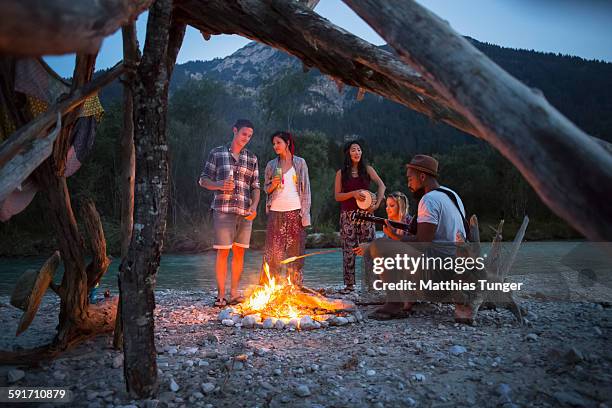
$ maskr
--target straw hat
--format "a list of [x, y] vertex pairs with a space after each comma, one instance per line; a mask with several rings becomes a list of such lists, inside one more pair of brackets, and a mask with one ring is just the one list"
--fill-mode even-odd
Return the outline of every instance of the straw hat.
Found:
[[434, 158], [430, 156], [426, 155], [418, 154], [413, 157], [409, 164], [406, 165], [406, 167], [414, 169], [433, 176], [434, 177], [438, 177], [438, 161]]
[[14, 306], [24, 310], [21, 320], [17, 329], [17, 336], [27, 329], [33, 320], [40, 305], [43, 296], [50, 284], [61, 259], [59, 251], [56, 251], [45, 263], [39, 271], [29, 270], [20, 276], [12, 293], [10, 303]]

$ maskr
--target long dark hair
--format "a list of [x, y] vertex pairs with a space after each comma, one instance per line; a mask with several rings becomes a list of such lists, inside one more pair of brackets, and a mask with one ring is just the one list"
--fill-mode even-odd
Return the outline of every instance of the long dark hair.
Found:
[[295, 149], [295, 142], [292, 134], [288, 132], [282, 131], [275, 131], [271, 136], [270, 140], [273, 144], [273, 140], [276, 136], [277, 137], [281, 138], [288, 146], [289, 150], [292, 155], [294, 155]]
[[358, 164], [358, 173], [359, 177], [365, 179], [363, 180], [369, 181], [370, 178], [367, 172], [367, 168], [368, 164], [365, 157], [365, 153], [363, 145], [361, 141], [356, 140], [347, 142], [344, 146], [344, 160], [343, 167], [341, 173], [343, 182], [348, 181], [351, 176], [352, 165], [352, 161], [350, 155], [350, 150], [351, 146], [355, 144], [359, 146], [362, 151], [362, 155], [360, 160]]

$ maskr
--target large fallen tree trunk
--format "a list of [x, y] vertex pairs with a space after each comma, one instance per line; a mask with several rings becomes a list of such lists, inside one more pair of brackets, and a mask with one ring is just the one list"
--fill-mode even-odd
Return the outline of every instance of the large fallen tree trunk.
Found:
[[454, 109], [468, 119], [477, 130], [477, 134], [492, 145], [514, 164], [548, 207], [591, 240], [612, 241], [612, 207], [609, 202], [612, 191], [612, 156], [595, 141], [551, 106], [540, 92], [529, 88], [500, 68], [455, 31], [445, 22], [414, 1], [388, 3], [372, 0], [343, 0], [354, 10], [396, 50], [402, 60], [417, 70]]
[[169, 81], [185, 31], [185, 25], [172, 23], [172, 0], [156, 0], [149, 13], [146, 39], [143, 54], [134, 84], [134, 140], [136, 160], [134, 218], [134, 226], [128, 255], [121, 265], [121, 301], [124, 354], [125, 358], [124, 371], [128, 392], [140, 399], [154, 396], [158, 389], [155, 339], [154, 334], [154, 311], [155, 305], [154, 292], [165, 230], [168, 201], [168, 152], [166, 126]]
[[[245, 0], [240, 2], [182, 0], [178, 3], [180, 19], [202, 31], [206, 35], [223, 33], [241, 35], [285, 51], [299, 58], [308, 66], [315, 66], [321, 71], [346, 84], [381, 95], [489, 142], [516, 166], [548, 206], [577, 230], [594, 240], [612, 239], [612, 207], [606, 205], [612, 173], [612, 156], [601, 147], [610, 145], [586, 135], [549, 105], [542, 96], [523, 85], [489, 60], [443, 22], [413, 2], [385, 4], [375, 1], [346, 1], [350, 5], [366, 3], [374, 27], [380, 34], [393, 33], [386, 38], [398, 52], [399, 58], [372, 45], [337, 27], [299, 3], [279, 0]], [[427, 13], [401, 17], [394, 12], [415, 7]], [[580, 184], [585, 176], [589, 182]]]
[[314, 67], [338, 81], [385, 97], [471, 134], [475, 134], [475, 130], [463, 116], [448, 107], [448, 103], [415, 71], [391, 53], [373, 45], [338, 27], [305, 6], [293, 1], [279, 0], [244, 0], [239, 2], [219, 0], [200, 1], [196, 0], [179, 0], [177, 4], [177, 18], [198, 29], [207, 36], [211, 34], [237, 34], [272, 46], [300, 58], [307, 67]]
[[3, 0], [0, 4], [0, 13], [2, 20], [0, 27], [0, 53], [19, 55], [37, 56], [49, 54], [62, 54], [75, 52], [92, 54], [97, 52], [103, 39], [134, 19], [151, 4], [152, 0], [107, 0], [103, 1], [91, 0]]

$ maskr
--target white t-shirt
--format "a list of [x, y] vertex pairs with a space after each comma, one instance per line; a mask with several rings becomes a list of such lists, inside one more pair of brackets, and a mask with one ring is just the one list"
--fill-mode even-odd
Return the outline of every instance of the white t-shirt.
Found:
[[[417, 223], [428, 223], [437, 225], [436, 231], [434, 237], [433, 242], [456, 242], [457, 232], [465, 239], [466, 233], [461, 216], [456, 206], [446, 194], [442, 192], [433, 190], [427, 193], [423, 196], [418, 205]], [[455, 195], [462, 213], [465, 217], [465, 209], [459, 196], [453, 190], [441, 186], [440, 188], [450, 191]]]
[[301, 209], [300, 198], [297, 191], [297, 176], [294, 167], [291, 167], [283, 176], [283, 182], [284, 180], [283, 188], [279, 190], [276, 196], [272, 199], [270, 209], [271, 211], [286, 212]]

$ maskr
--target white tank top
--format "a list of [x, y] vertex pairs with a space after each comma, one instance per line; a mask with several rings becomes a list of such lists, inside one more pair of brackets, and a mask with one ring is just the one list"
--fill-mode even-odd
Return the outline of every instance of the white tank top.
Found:
[[291, 167], [283, 176], [283, 187], [277, 191], [277, 193], [272, 200], [270, 209], [271, 211], [284, 212], [301, 209], [300, 199], [297, 190], [297, 178], [294, 167]]

